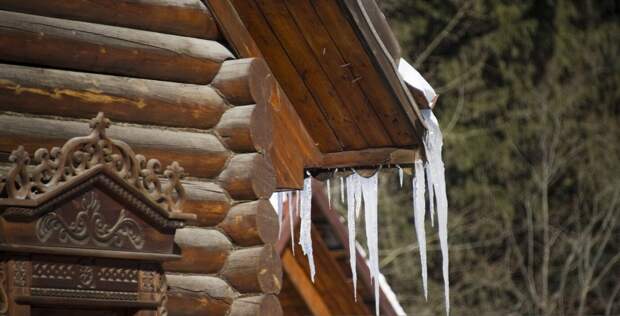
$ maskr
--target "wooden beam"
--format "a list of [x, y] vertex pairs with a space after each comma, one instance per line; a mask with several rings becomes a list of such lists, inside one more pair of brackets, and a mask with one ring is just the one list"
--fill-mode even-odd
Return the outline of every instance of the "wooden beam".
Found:
[[282, 308], [277, 296], [269, 294], [268, 295], [246, 296], [240, 297], [234, 300], [232, 306], [231, 304], [230, 313], [226, 315], [228, 316], [282, 316], [283, 314]]
[[90, 118], [101, 112], [114, 121], [206, 129], [214, 127], [220, 120], [221, 116], [229, 107], [216, 90], [209, 86], [160, 81], [60, 70], [4, 64], [0, 64], [0, 110], [47, 115], [61, 115], [65, 117]]
[[4, 11], [0, 11], [0, 60], [18, 63], [41, 65], [59, 68], [80, 70], [152, 79], [202, 84], [210, 83], [223, 61], [234, 56], [218, 42], [111, 26]]
[[276, 186], [275, 174], [271, 162], [264, 155], [257, 153], [249, 153], [247, 154], [239, 154], [232, 157], [228, 163], [226, 169], [219, 175], [218, 180], [222, 186], [234, 200], [245, 200], [268, 199], [274, 191]]
[[175, 243], [180, 249], [182, 256], [181, 260], [168, 261], [163, 264], [164, 269], [169, 272], [200, 273], [215, 273], [221, 270], [230, 254], [233, 246], [227, 237], [218, 230], [194, 227], [185, 227], [176, 231], [175, 236]]
[[280, 258], [274, 249], [272, 245], [264, 245], [255, 247], [238, 249], [232, 252], [228, 258], [226, 263], [220, 273], [231, 285], [241, 293], [257, 293], [276, 294], [280, 292], [282, 284], [282, 268]]
[[[123, 140], [132, 146], [136, 153], [142, 154], [146, 157], [159, 159], [164, 166], [176, 160], [191, 176], [209, 178], [216, 177], [224, 169], [229, 158], [232, 154], [221, 144], [217, 137], [212, 134], [141, 127], [112, 125], [107, 131], [107, 135], [112, 138]], [[0, 115], [0, 151], [10, 152], [22, 144], [31, 155], [37, 148], [49, 148], [53, 146], [60, 146], [73, 137], [89, 135], [88, 122], [60, 120], [10, 115]], [[250, 191], [243, 184], [252, 184], [253, 182], [240, 179], [236, 191]], [[253, 174], [247, 165], [244, 170], [248, 171], [239, 174], [249, 175]]]
[[260, 200], [237, 204], [231, 208], [223, 222], [218, 225], [236, 245], [243, 246], [251, 246], [263, 244], [274, 244], [278, 239], [278, 231], [279, 225], [276, 213], [268, 200]]
[[217, 315], [222, 316], [226, 315], [233, 301], [238, 295], [225, 281], [217, 277], [205, 275], [166, 273], [166, 276], [168, 288], [166, 305], [169, 316]]
[[210, 12], [200, 0], [80, 0], [58, 1], [23, 0], [2, 0], [0, 4], [0, 10], [15, 11], [32, 14], [74, 20], [104, 24], [197, 38], [210, 39], [217, 39], [221, 37], [216, 23]]
[[323, 298], [317, 290], [305, 271], [299, 265], [289, 249], [285, 249], [282, 258], [283, 268], [288, 277], [292, 282], [306, 304], [306, 305], [315, 316], [331, 316], [332, 314], [323, 300]]
[[419, 150], [415, 149], [385, 148], [377, 148], [355, 151], [349, 151], [323, 154], [321, 163], [312, 165], [305, 166], [308, 168], [325, 169], [329, 169], [351, 167], [369, 167], [393, 165], [412, 165], [417, 159], [421, 159], [421, 154]]
[[230, 1], [231, 0], [205, 0], [205, 2], [214, 16], [220, 26], [222, 34], [235, 51], [236, 55], [239, 57], [263, 57], [259, 48], [241, 20], [237, 11]]

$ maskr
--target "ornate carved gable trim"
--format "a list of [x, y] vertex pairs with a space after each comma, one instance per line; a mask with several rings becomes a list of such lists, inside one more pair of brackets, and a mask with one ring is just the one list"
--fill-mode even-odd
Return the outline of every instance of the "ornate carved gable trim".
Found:
[[[158, 215], [145, 203], [129, 193], [109, 178], [98, 174], [86, 182], [96, 181], [123, 196], [138, 209], [162, 225], [175, 227], [179, 224], [174, 221], [166, 223], [163, 217], [185, 219], [194, 217], [190, 214], [181, 214], [181, 208], [186, 194], [180, 180], [184, 177], [184, 170], [176, 161], [162, 170], [161, 163], [155, 159], [147, 160], [144, 156], [136, 154], [126, 142], [109, 138], [105, 132], [111, 122], [101, 112], [90, 121], [91, 133], [87, 136], [71, 138], [61, 148], [55, 147], [50, 150], [42, 148], [36, 150], [32, 160], [22, 146], [11, 153], [9, 160], [14, 163], [0, 192], [0, 197], [5, 198], [0, 204], [11, 206], [6, 210], [4, 215], [15, 215], [19, 212], [24, 212], [24, 216], [39, 214], [55, 203], [45, 203], [39, 207], [27, 210], [16, 205], [33, 205], [27, 202], [35, 202], [48, 198], [79, 179], [84, 175], [99, 169], [105, 169], [144, 196], [158, 208], [165, 211]], [[159, 178], [167, 178], [165, 185]], [[58, 200], [60, 196], [51, 199]]]

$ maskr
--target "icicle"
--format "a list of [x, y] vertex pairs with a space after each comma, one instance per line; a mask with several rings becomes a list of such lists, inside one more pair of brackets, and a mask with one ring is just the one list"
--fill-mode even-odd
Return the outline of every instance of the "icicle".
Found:
[[444, 281], [445, 302], [446, 306], [446, 313], [449, 314], [450, 305], [449, 304], [449, 267], [448, 244], [447, 228], [448, 206], [445, 181], [445, 168], [442, 159], [442, 150], [443, 142], [441, 133], [438, 122], [431, 110], [422, 110], [422, 115], [429, 128], [427, 135], [425, 136], [424, 143], [430, 168], [432, 181], [432, 187], [435, 191], [437, 206], [436, 206], [440, 244], [442, 256], [442, 269]]
[[434, 202], [435, 198], [433, 186], [432, 174], [430, 166], [428, 162], [424, 164], [425, 171], [426, 173], [426, 177], [428, 192], [429, 207], [429, 211], [431, 219], [431, 224], [434, 228], [434, 222], [435, 204]]
[[301, 203], [301, 195], [302, 191], [301, 190], [297, 190], [296, 199], [296, 213], [298, 217], [300, 217]]
[[344, 205], [345, 199], [344, 183], [344, 179], [341, 175], [340, 180], [340, 195], [341, 203], [343, 203]]
[[[353, 293], [355, 301], [357, 301], [357, 281], [356, 258], [356, 231], [355, 204], [355, 200], [353, 188], [353, 178], [358, 175], [354, 173], [346, 179], [347, 191], [347, 220], [349, 243], [349, 253], [350, 265], [352, 273], [352, 278], [354, 289], [354, 293]], [[341, 192], [343, 192], [343, 188], [341, 186]]]
[[352, 189], [354, 197], [356, 218], [360, 218], [359, 217], [361, 213], [362, 197], [361, 182], [360, 182], [362, 177], [360, 176], [355, 172], [353, 174], [356, 176], [352, 177]]
[[287, 192], [288, 212], [289, 222], [290, 228], [291, 246], [293, 255], [295, 255], [294, 238], [294, 212], [292, 200], [293, 200], [293, 194], [292, 190]]
[[283, 213], [283, 208], [282, 210], [283, 204], [283, 192], [277, 192], [277, 203], [278, 205], [276, 210], [278, 217], [278, 221], [279, 225], [278, 238], [280, 238], [281, 234], [282, 223]]
[[401, 189], [403, 186], [403, 176], [404, 178], [403, 169], [398, 165], [397, 164], [399, 178], [399, 182]]
[[364, 200], [365, 227], [366, 232], [371, 272], [371, 276], [373, 280], [375, 299], [375, 311], [377, 316], [379, 315], [379, 274], [378, 251], [378, 236], [377, 207], [378, 203], [377, 198], [377, 172], [371, 178], [358, 177], [359, 182], [360, 182]]
[[419, 246], [420, 259], [421, 263], [421, 271], [423, 284], [423, 288], [425, 299], [428, 299], [427, 282], [427, 268], [426, 245], [425, 229], [424, 225], [425, 217], [425, 181], [423, 164], [421, 160], [415, 161], [415, 174], [412, 182], [413, 192], [414, 218], [416, 234]]
[[311, 183], [313, 177], [309, 176], [304, 179], [304, 186], [301, 198], [301, 206], [300, 210], [301, 214], [301, 219], [299, 243], [302, 247], [303, 253], [307, 256], [310, 268], [311, 281], [314, 282], [315, 270], [315, 266], [313, 256], [313, 252], [311, 236], [311, 208], [312, 190]]
[[328, 205], [331, 210], [331, 185], [329, 177], [326, 181], [327, 192], [328, 198]]

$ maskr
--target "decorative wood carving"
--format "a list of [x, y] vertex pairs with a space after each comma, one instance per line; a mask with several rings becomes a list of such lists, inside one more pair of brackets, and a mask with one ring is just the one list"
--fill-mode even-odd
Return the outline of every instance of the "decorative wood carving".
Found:
[[[73, 178], [99, 165], [106, 165], [121, 178], [168, 211], [173, 212], [179, 212], [186, 194], [180, 181], [184, 176], [184, 170], [176, 161], [162, 170], [161, 163], [156, 159], [146, 160], [145, 156], [135, 154], [129, 145], [122, 141], [109, 138], [104, 131], [110, 126], [110, 122], [101, 111], [90, 123], [91, 132], [88, 136], [71, 138], [60, 148], [55, 146], [50, 150], [43, 148], [36, 150], [32, 160], [35, 164], [32, 168], [28, 165], [31, 161], [29, 154], [21, 146], [10, 154], [9, 160], [15, 164], [8, 174], [5, 186], [8, 199], [30, 200], [38, 197], [64, 184]], [[160, 177], [168, 178], [163, 186]]]
[[81, 201], [80, 210], [72, 221], [68, 221], [56, 212], [50, 212], [37, 220], [36, 227], [36, 234], [39, 241], [44, 242], [55, 236], [59, 241], [64, 243], [83, 244], [91, 239], [96, 242], [115, 247], [122, 247], [124, 243], [129, 242], [136, 249], [142, 249], [144, 242], [144, 232], [138, 223], [131, 218], [125, 215], [126, 209], [121, 209], [117, 219], [110, 224], [106, 220], [100, 210], [100, 203], [95, 192], [91, 191], [84, 196]]
[[180, 258], [179, 249], [174, 247], [175, 229], [185, 226], [183, 221], [196, 218], [193, 214], [182, 213], [181, 206], [186, 194], [180, 182], [184, 171], [175, 161], [163, 171], [158, 161], [138, 155], [124, 142], [108, 138], [104, 132], [111, 123], [101, 113], [89, 123], [93, 131], [87, 136], [70, 139], [61, 148], [39, 149], [35, 152], [31, 166], [29, 156], [21, 146], [9, 156], [14, 165], [5, 181], [0, 185], [0, 316], [31, 315], [31, 306], [36, 306], [37, 313], [49, 308], [71, 308], [82, 307], [139, 312], [135, 315], [166, 316], [167, 286], [161, 266], [162, 261]]

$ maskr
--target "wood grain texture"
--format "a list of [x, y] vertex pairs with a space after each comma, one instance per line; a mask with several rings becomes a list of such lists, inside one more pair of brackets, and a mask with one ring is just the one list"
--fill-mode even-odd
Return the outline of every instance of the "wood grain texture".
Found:
[[4, 11], [0, 11], [0, 60], [21, 63], [43, 65], [53, 67], [153, 79], [191, 83], [206, 84], [212, 80], [224, 60], [233, 58], [232, 54], [218, 42], [131, 29]]
[[[273, 31], [279, 42], [286, 51], [298, 75], [304, 82], [315, 99], [325, 118], [334, 131], [345, 150], [364, 148], [368, 145], [359, 127], [351, 117], [351, 112], [347, 109], [338, 95], [337, 89], [327, 77], [311, 50], [298, 27], [289, 12], [284, 2], [279, 0], [273, 1], [255, 0], [258, 6]], [[313, 121], [322, 118], [319, 116], [302, 116], [305, 122]], [[271, 43], [272, 46], [279, 43]]]
[[233, 300], [239, 295], [225, 281], [217, 277], [204, 275], [166, 273], [168, 288], [168, 297], [166, 307], [167, 307], [169, 316], [185, 316], [204, 315], [225, 316], [229, 310]]
[[311, 311], [313, 315], [320, 316], [331, 316], [332, 313], [319, 292], [315, 289], [314, 285], [308, 276], [306, 271], [300, 266], [290, 250], [286, 248], [282, 256], [282, 264], [287, 278], [290, 279], [293, 284], [295, 289], [303, 299], [307, 308]]
[[285, 78], [287, 79], [278, 81], [300, 117], [312, 117], [316, 119], [305, 122], [305, 126], [312, 137], [318, 144], [318, 148], [322, 151], [339, 151], [342, 147], [310, 92], [298, 73], [286, 52], [279, 43], [279, 41], [271, 30], [270, 26], [265, 18], [262, 14], [257, 14], [260, 10], [254, 1], [238, 0], [232, 0], [236, 9], [268, 63], [276, 78]]
[[272, 116], [269, 110], [266, 106], [252, 105], [234, 107], [224, 113], [215, 129], [220, 138], [227, 147], [233, 151], [239, 153], [255, 152], [266, 153], [273, 147], [273, 129]]
[[309, 165], [308, 168], [329, 169], [351, 167], [369, 167], [393, 165], [398, 165], [405, 166], [412, 165], [416, 160], [421, 159], [421, 151], [417, 149], [383, 148], [377, 148], [355, 151], [348, 151], [336, 153], [328, 153], [323, 155], [321, 163], [315, 166]]
[[186, 199], [183, 205], [183, 211], [197, 215], [196, 220], [187, 221], [192, 225], [205, 227], [206, 226], [214, 226], [221, 222], [226, 216], [231, 206], [231, 201], [224, 189], [215, 183], [195, 180], [182, 180], [186, 193]]
[[2, 0], [0, 4], [0, 10], [15, 11], [32, 14], [59, 18], [104, 24], [197, 38], [210, 39], [220, 39], [220, 33], [215, 20], [210, 12], [200, 0], [77, 0], [55, 1], [25, 0]]
[[222, 33], [227, 42], [231, 45], [238, 57], [263, 57], [258, 47], [239, 16], [237, 11], [230, 0], [204, 0], [210, 10], [218, 23]]
[[359, 81], [364, 79], [352, 71], [349, 62], [345, 60], [309, 0], [300, 0], [296, 1], [287, 1], [286, 6], [308, 45], [324, 72], [325, 80], [329, 80], [333, 85], [345, 108], [348, 112], [348, 117], [360, 128], [360, 133], [371, 147], [389, 146], [392, 142], [383, 125], [359, 85]]
[[[207, 178], [217, 176], [223, 170], [228, 159], [231, 154], [220, 142], [215, 136], [207, 133], [200, 133], [149, 128], [145, 127], [125, 126], [113, 125], [106, 131], [109, 137], [125, 141], [138, 153], [148, 158], [158, 158], [164, 166], [169, 164], [173, 161], [178, 161], [185, 170], [193, 176]], [[61, 146], [68, 138], [87, 135], [89, 131], [87, 122], [81, 121], [71, 121], [8, 115], [0, 115], [0, 151], [10, 152], [22, 144], [31, 155], [38, 148], [49, 148], [53, 146]]]
[[278, 298], [274, 295], [267, 294], [269, 295], [246, 296], [237, 298], [231, 306], [229, 316], [282, 316], [283, 312]]
[[251, 202], [241, 203], [232, 207], [223, 221], [218, 225], [235, 244], [241, 246], [253, 246], [261, 244], [274, 244], [278, 238], [279, 225], [276, 213], [271, 204], [268, 200], [258, 200]]
[[351, 69], [362, 78], [358, 82], [376, 111], [396, 145], [410, 145], [417, 142], [415, 131], [401, 106], [407, 105], [399, 100], [391, 90], [389, 85], [377, 65], [373, 62], [372, 57], [367, 51], [349, 21], [336, 1], [326, 0], [312, 0], [312, 4], [343, 56], [351, 65]]
[[280, 291], [282, 284], [282, 268], [280, 258], [275, 251], [272, 245], [266, 245], [249, 248], [245, 248], [233, 251], [228, 258], [226, 264], [220, 273], [231, 285], [241, 293], [259, 293], [276, 294]]
[[220, 232], [214, 229], [208, 229], [193, 227], [186, 227], [176, 231], [174, 239], [176, 245], [180, 248], [182, 255], [182, 259], [164, 263], [163, 267], [168, 272], [203, 273], [216, 273], [223, 267], [233, 246], [229, 240]]
[[106, 116], [115, 121], [159, 125], [208, 129], [215, 126], [228, 106], [223, 98], [212, 88], [208, 86], [114, 76], [4, 64], [0, 64], [0, 110], [29, 113], [81, 118], [92, 118], [99, 112], [105, 112]]
[[228, 163], [227, 167], [218, 178], [221, 185], [229, 194], [233, 199], [240, 200], [255, 200], [261, 198], [265, 199], [270, 197], [274, 191], [276, 186], [276, 182], [273, 167], [269, 159], [263, 155], [258, 153], [250, 153], [248, 154], [238, 154], [233, 156]]

